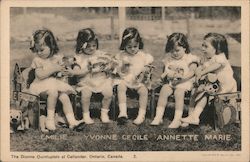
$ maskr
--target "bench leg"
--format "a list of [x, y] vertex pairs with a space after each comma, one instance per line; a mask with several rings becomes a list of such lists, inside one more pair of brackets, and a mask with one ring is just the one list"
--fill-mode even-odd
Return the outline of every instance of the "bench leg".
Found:
[[150, 115], [151, 119], [153, 119], [155, 115], [155, 93], [153, 90], [151, 94], [150, 107], [150, 113], [151, 117]]
[[38, 112], [39, 116], [38, 125], [38, 129], [41, 130], [40, 126], [41, 124], [40, 118], [42, 115], [46, 116], [45, 113], [46, 113], [47, 103], [46, 101], [38, 101]]
[[117, 110], [116, 105], [116, 96], [114, 95], [113, 94], [111, 103], [112, 115], [112, 120], [116, 120], [116, 108]]

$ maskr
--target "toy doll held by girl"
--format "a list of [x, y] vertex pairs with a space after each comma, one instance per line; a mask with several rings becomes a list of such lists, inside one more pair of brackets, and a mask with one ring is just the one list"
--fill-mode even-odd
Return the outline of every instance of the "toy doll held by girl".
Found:
[[98, 50], [98, 40], [95, 34], [92, 29], [88, 28], [79, 31], [76, 42], [75, 58], [78, 65], [80, 65], [80, 68], [75, 68], [72, 70], [69, 69], [68, 71], [70, 74], [78, 77], [80, 81], [78, 82], [76, 90], [81, 92], [81, 98], [83, 114], [83, 119], [86, 124], [93, 124], [94, 120], [90, 116], [89, 108], [90, 104], [90, 99], [93, 93], [102, 93], [103, 96], [101, 112], [101, 121], [104, 123], [109, 123], [110, 121], [108, 114], [110, 104], [112, 99], [113, 91], [113, 84], [112, 79], [108, 77], [104, 70], [102, 66], [93, 66], [99, 58], [108, 57], [105, 52]]
[[[218, 93], [225, 93], [236, 92], [237, 90], [237, 86], [236, 81], [233, 76], [233, 71], [230, 64], [228, 60], [228, 46], [226, 38], [222, 35], [217, 33], [207, 33], [209, 34], [205, 35], [204, 40], [202, 46], [202, 50], [207, 60], [205, 63], [196, 70], [196, 80], [198, 80], [202, 77], [211, 73], [215, 74], [219, 82], [220, 89], [219, 89]], [[193, 112], [187, 117], [186, 118], [182, 118], [182, 122], [186, 123], [191, 124], [199, 125], [200, 120], [199, 119], [200, 115], [202, 112], [207, 103], [208, 99], [208, 97], [204, 96], [196, 105]]]
[[169, 36], [167, 41], [165, 50], [166, 56], [163, 62], [165, 66], [164, 72], [161, 76], [162, 79], [168, 81], [161, 87], [160, 94], [156, 109], [156, 115], [154, 119], [151, 123], [151, 125], [158, 125], [162, 123], [164, 114], [165, 108], [167, 104], [168, 98], [170, 95], [174, 94], [175, 100], [175, 113], [174, 118], [168, 128], [177, 128], [181, 126], [181, 119], [183, 114], [184, 102], [184, 95], [186, 91], [190, 91], [193, 86], [193, 82], [195, 81], [194, 76], [195, 69], [197, 68], [199, 61], [198, 57], [190, 53], [189, 45], [187, 39], [185, 35], [181, 33], [174, 33]]
[[118, 124], [125, 124], [128, 118], [127, 113], [127, 109], [126, 92], [128, 88], [136, 90], [139, 95], [139, 109], [137, 117], [133, 122], [134, 124], [139, 125], [144, 121], [145, 117], [148, 97], [148, 89], [145, 84], [142, 83], [137, 80], [140, 73], [144, 71], [147, 66], [153, 62], [153, 57], [149, 54], [142, 52], [143, 47], [143, 43], [139, 33], [137, 29], [132, 27], [127, 29], [123, 32], [122, 41], [120, 47], [121, 52], [116, 56], [117, 60], [120, 60], [121, 70], [121, 80], [118, 85], [118, 95], [119, 109]]
[[57, 53], [59, 50], [57, 45], [56, 40], [53, 34], [50, 30], [44, 29], [42, 30], [38, 30], [33, 34], [33, 38], [31, 44], [30, 50], [37, 55], [32, 62], [31, 67], [35, 72], [35, 76], [34, 80], [29, 80], [29, 87], [28, 91], [33, 94], [38, 95], [44, 92], [48, 95], [47, 102], [47, 116], [45, 124], [47, 129], [52, 130], [56, 130], [55, 123], [55, 109], [56, 103], [58, 99], [62, 102], [63, 107], [63, 111], [69, 124], [69, 127], [72, 128], [80, 124], [82, 122], [76, 120], [74, 116], [73, 110], [68, 94], [75, 93], [75, 90], [68, 84], [64, 82], [57, 78], [55, 74], [59, 72], [63, 72], [65, 69], [60, 64], [62, 60], [63, 56]]

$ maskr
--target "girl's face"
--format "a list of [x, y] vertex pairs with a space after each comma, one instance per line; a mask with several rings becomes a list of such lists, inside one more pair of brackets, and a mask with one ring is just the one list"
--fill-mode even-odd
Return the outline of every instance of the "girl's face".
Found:
[[212, 46], [211, 42], [207, 40], [204, 40], [202, 46], [202, 50], [205, 55], [207, 59], [211, 59], [216, 53], [216, 49]]
[[184, 55], [186, 50], [186, 49], [181, 46], [177, 45], [176, 45], [172, 51], [169, 53], [171, 53], [171, 57], [177, 60], [181, 59]]
[[[83, 53], [88, 54], [86, 55], [91, 55], [95, 53], [97, 49], [97, 45], [96, 40], [95, 42], [94, 40], [89, 42], [85, 45], [87, 46], [85, 47], [82, 47]], [[86, 44], [84, 42], [83, 46]]]
[[139, 43], [133, 40], [132, 40], [130, 41], [129, 41], [125, 48], [125, 50], [128, 54], [133, 55], [137, 54], [137, 53], [139, 50]]
[[35, 47], [37, 50], [37, 54], [40, 58], [45, 59], [47, 59], [50, 55], [51, 51], [50, 53], [50, 49], [44, 42], [43, 44], [39, 44], [35, 45]]

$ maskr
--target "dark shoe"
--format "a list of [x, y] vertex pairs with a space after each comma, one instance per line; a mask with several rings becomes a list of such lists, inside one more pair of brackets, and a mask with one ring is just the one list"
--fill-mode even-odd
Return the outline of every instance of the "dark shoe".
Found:
[[60, 122], [58, 122], [57, 125], [62, 128], [69, 128], [68, 124]]
[[85, 127], [85, 123], [83, 122], [73, 128], [73, 130], [78, 132], [83, 131], [83, 130]]
[[128, 119], [125, 117], [119, 117], [117, 120], [117, 124], [119, 125], [123, 125], [126, 124]]

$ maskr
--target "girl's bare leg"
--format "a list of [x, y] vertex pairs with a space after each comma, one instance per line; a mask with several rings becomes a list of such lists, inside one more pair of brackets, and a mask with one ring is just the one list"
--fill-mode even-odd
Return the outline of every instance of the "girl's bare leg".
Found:
[[95, 122], [91, 119], [89, 110], [90, 104], [90, 99], [92, 95], [92, 91], [90, 89], [86, 88], [81, 91], [81, 93], [82, 110], [83, 112], [83, 119], [86, 124], [92, 124]]
[[148, 88], [147, 90], [146, 86], [143, 86], [139, 88], [137, 92], [138, 92], [139, 96], [139, 107], [140, 105], [137, 117], [133, 122], [134, 124], [139, 125], [145, 120], [146, 110], [147, 106], [148, 94]]
[[83, 121], [77, 121], [75, 118], [72, 105], [68, 95], [64, 93], [62, 93], [59, 95], [59, 99], [62, 103], [63, 107], [63, 111], [69, 124], [69, 128], [72, 128], [80, 124]]
[[108, 114], [110, 105], [112, 99], [113, 91], [112, 87], [108, 89], [103, 92], [102, 93], [104, 97], [102, 102], [101, 115], [101, 121], [104, 123], [109, 123], [110, 121]]
[[162, 123], [163, 122], [163, 118], [165, 110], [165, 108], [167, 104], [168, 97], [173, 93], [173, 89], [168, 85], [167, 84], [162, 87], [160, 92], [158, 101], [156, 109], [156, 115], [154, 119], [151, 123], [151, 125], [158, 125]]
[[45, 124], [46, 128], [50, 130], [54, 130], [56, 129], [55, 122], [55, 109], [58, 97], [58, 92], [54, 90], [50, 90], [48, 91], [47, 92], [48, 96], [47, 101], [47, 118]]
[[174, 94], [175, 98], [175, 113], [174, 118], [170, 125], [169, 124], [169, 128], [177, 128], [181, 126], [181, 119], [183, 114], [184, 104], [184, 100], [185, 90], [183, 89], [176, 89]]
[[120, 110], [118, 117], [118, 118], [123, 117], [127, 118], [128, 117], [127, 114], [127, 106], [126, 102], [127, 98], [126, 98], [127, 96], [126, 95], [127, 87], [123, 82], [119, 84], [117, 88], [118, 92], [118, 96], [119, 108], [119, 112]]
[[187, 123], [197, 125], [199, 125], [200, 120], [199, 119], [200, 115], [205, 107], [207, 103], [207, 97], [203, 97], [197, 104], [194, 109], [192, 113], [187, 117], [186, 118], [182, 118], [181, 121]]

